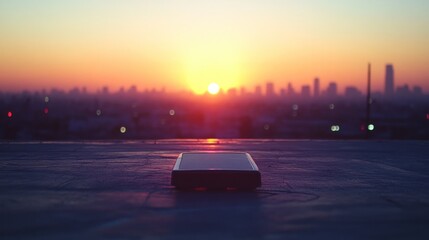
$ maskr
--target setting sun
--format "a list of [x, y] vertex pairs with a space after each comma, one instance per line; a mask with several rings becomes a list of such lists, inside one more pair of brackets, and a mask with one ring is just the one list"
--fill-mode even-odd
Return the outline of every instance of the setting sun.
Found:
[[214, 95], [218, 93], [220, 89], [219, 85], [216, 83], [211, 83], [209, 84], [207, 89], [210, 94]]
[[83, 6], [81, 1], [60, 1], [2, 0], [0, 4], [0, 91], [38, 91], [56, 89], [67, 91], [71, 89], [84, 87], [89, 92], [96, 92], [105, 87], [114, 92], [135, 86], [139, 92], [151, 91], [186, 92], [198, 95], [206, 94], [209, 83], [216, 82], [226, 94], [230, 89], [239, 92], [241, 88], [251, 94], [257, 85], [263, 87], [268, 80], [273, 83], [277, 93], [289, 83], [299, 91], [305, 85], [312, 85], [314, 78], [320, 78], [320, 89], [326, 88], [330, 82], [336, 82], [340, 93], [350, 86], [366, 92], [365, 77], [366, 64], [372, 61], [374, 72], [373, 90], [384, 91], [384, 66], [388, 63], [394, 64], [396, 72], [396, 87], [405, 85], [421, 87], [423, 92], [429, 91], [429, 46], [426, 41], [429, 37], [429, 1], [379, 1], [371, 5], [364, 1], [340, 0], [318, 1], [270, 1], [220, 0], [215, 2], [207, 0], [169, 1], [113, 1], [93, 0]]

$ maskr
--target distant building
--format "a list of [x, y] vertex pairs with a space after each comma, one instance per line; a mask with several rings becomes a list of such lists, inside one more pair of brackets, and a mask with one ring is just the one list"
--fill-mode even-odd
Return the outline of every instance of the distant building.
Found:
[[246, 91], [245, 87], [240, 87], [240, 95], [242, 96], [246, 95]]
[[294, 88], [293, 87], [291, 83], [288, 83], [287, 88], [287, 95], [290, 96], [294, 96], [295, 94]]
[[301, 89], [301, 95], [303, 98], [307, 98], [311, 96], [311, 92], [310, 87], [309, 85], [303, 85]]
[[128, 93], [134, 94], [137, 93], [137, 87], [134, 85], [133, 85], [129, 88]]
[[69, 94], [72, 95], [79, 95], [80, 93], [80, 89], [77, 87], [72, 88], [70, 91], [69, 89]]
[[275, 96], [274, 84], [271, 82], [267, 82], [266, 87], [266, 95], [267, 97], [271, 97]]
[[336, 97], [337, 95], [337, 84], [334, 82], [330, 82], [327, 88], [326, 93], [327, 97]]
[[257, 85], [255, 88], [255, 95], [259, 95], [258, 96], [262, 95], [262, 91], [261, 86]]
[[385, 80], [385, 95], [388, 96], [392, 96], [394, 93], [394, 69], [392, 64], [388, 64], [386, 65]]
[[103, 86], [101, 92], [104, 94], [109, 94], [109, 88], [107, 86]]
[[233, 97], [237, 96], [237, 89], [235, 88], [230, 88], [232, 89], [228, 89], [227, 94], [229, 96], [233, 96]]
[[315, 97], [319, 97], [320, 95], [320, 83], [319, 78], [315, 78], [314, 81], [313, 89], [314, 91], [313, 96]]
[[345, 97], [350, 98], [354, 98], [361, 97], [362, 95], [362, 94], [357, 88], [352, 86], [349, 86], [345, 88]]
[[402, 96], [406, 96], [410, 95], [411, 92], [409, 86], [406, 84], [402, 86], [398, 86], [396, 90], [396, 92], [397, 94]]
[[421, 87], [419, 86], [414, 86], [413, 89], [413, 94], [418, 95], [424, 94], [423, 93], [423, 91]]

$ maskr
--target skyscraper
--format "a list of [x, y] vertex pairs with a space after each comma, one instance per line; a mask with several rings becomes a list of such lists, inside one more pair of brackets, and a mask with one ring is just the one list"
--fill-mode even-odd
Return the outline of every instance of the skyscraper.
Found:
[[243, 96], [247, 94], [245, 87], [241, 87], [240, 90], [240, 95]]
[[314, 81], [314, 87], [313, 85], [314, 91], [314, 97], [319, 97], [320, 91], [320, 85], [319, 78], [315, 78]]
[[301, 97], [305, 98], [309, 98], [311, 95], [311, 89], [309, 85], [303, 85], [301, 89]]
[[254, 91], [255, 95], [261, 96], [260, 95], [262, 94], [262, 90], [260, 85], [256, 85], [258, 86], [255, 86], [255, 93]]
[[287, 88], [287, 95], [290, 97], [295, 95], [295, 92], [293, 87], [291, 83], [288, 83]]
[[385, 80], [385, 95], [390, 96], [394, 94], [394, 69], [392, 64], [388, 64], [386, 65]]
[[330, 82], [327, 88], [326, 93], [327, 97], [336, 97], [337, 95], [337, 84], [334, 82]]
[[275, 95], [274, 86], [275, 85], [271, 82], [267, 82], [266, 85], [266, 96], [271, 97]]

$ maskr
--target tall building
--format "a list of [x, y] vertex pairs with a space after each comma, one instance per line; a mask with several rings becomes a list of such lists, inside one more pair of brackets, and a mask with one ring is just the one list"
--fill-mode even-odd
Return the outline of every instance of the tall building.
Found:
[[301, 97], [305, 98], [309, 98], [311, 95], [311, 89], [309, 85], [303, 85], [301, 89]]
[[320, 83], [319, 78], [315, 78], [314, 81], [314, 87], [313, 85], [314, 93], [314, 97], [319, 97], [320, 93]]
[[260, 96], [262, 93], [261, 86], [257, 85], [255, 88], [255, 93], [254, 91], [255, 95], [256, 95]]
[[345, 89], [345, 97], [350, 98], [357, 98], [363, 96], [362, 94], [356, 87], [352, 86], [347, 86]]
[[290, 96], [294, 96], [295, 94], [294, 88], [293, 87], [291, 83], [288, 83], [287, 88], [287, 94], [290, 98]]
[[227, 95], [229, 96], [233, 96], [233, 97], [237, 96], [237, 89], [235, 88], [230, 88], [229, 90], [228, 88]]
[[394, 69], [392, 64], [388, 64], [386, 65], [385, 80], [385, 95], [390, 95], [390, 96], [394, 94]]
[[327, 98], [328, 97], [336, 97], [337, 95], [337, 84], [334, 82], [330, 82], [326, 91]]
[[271, 82], [267, 82], [266, 85], [266, 96], [271, 97], [275, 95], [274, 86], [275, 85]]
[[103, 86], [101, 91], [102, 91], [103, 94], [109, 94], [109, 88], [107, 86]]
[[137, 89], [136, 85], [133, 85], [129, 88], [128, 93], [134, 94], [137, 93]]
[[410, 95], [411, 91], [410, 90], [410, 86], [409, 88], [408, 84], [406, 84], [402, 86], [398, 86], [396, 90], [397, 95], [407, 96]]
[[419, 86], [414, 86], [413, 90], [413, 94], [420, 95], [424, 92], [423, 91], [421, 87]]
[[247, 94], [246, 91], [245, 87], [241, 87], [240, 90], [240, 95], [243, 96]]

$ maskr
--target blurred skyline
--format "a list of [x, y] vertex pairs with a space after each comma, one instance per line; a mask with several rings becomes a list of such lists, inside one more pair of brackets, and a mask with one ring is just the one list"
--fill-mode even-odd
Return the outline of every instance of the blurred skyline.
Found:
[[384, 91], [385, 64], [392, 63], [395, 67], [395, 85], [420, 85], [425, 92], [429, 92], [429, 14], [429, 1], [420, 0], [408, 1], [403, 0], [357, 1], [346, 0], [262, 1], [196, 1], [115, 1], [111, 0], [71, 1], [48, 1], [0, 0], [0, 90], [5, 91], [38, 90], [56, 88], [67, 90], [76, 87], [86, 87], [92, 93], [107, 85], [112, 91], [134, 85], [141, 89], [164, 88], [169, 92], [186, 91], [191, 90], [196, 93], [204, 93], [211, 82], [216, 82], [223, 89], [246, 87], [250, 91], [268, 81], [274, 83], [277, 88], [286, 88], [288, 81], [296, 86], [311, 85], [315, 77], [321, 78], [321, 88], [326, 88], [329, 82], [337, 82], [341, 91], [347, 86], [356, 86], [363, 91], [366, 83], [366, 64], [371, 61], [373, 68], [373, 90]]

